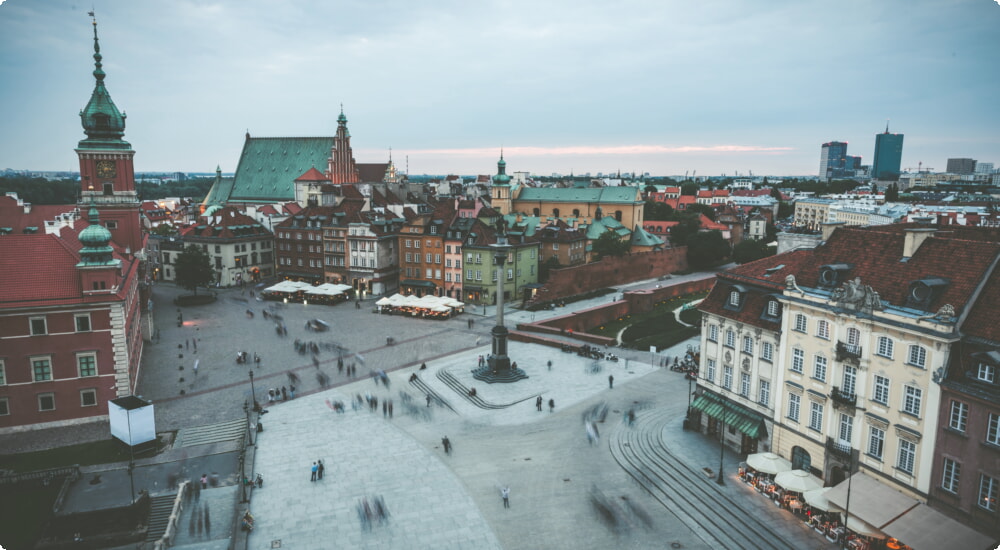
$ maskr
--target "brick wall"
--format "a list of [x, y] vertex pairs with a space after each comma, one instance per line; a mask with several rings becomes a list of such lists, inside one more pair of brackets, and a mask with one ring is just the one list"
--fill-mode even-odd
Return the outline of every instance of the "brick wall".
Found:
[[652, 279], [663, 275], [687, 270], [686, 247], [679, 247], [666, 250], [632, 254], [620, 257], [605, 257], [601, 261], [577, 266], [573, 266], [551, 271], [549, 280], [537, 294], [536, 301], [550, 301], [599, 289], [647, 279]]

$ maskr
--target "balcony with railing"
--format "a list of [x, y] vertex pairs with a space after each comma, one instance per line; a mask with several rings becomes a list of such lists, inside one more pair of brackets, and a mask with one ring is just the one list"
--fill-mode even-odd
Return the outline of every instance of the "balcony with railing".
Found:
[[836, 360], [843, 362], [851, 362], [857, 364], [860, 362], [862, 354], [862, 349], [860, 345], [849, 344], [839, 340], [836, 345]]
[[852, 456], [852, 449], [850, 445], [836, 440], [834, 438], [828, 437], [826, 443], [826, 450], [836, 457], [845, 460], [851, 460]]
[[857, 401], [857, 394], [844, 392], [839, 387], [833, 387], [831, 392], [830, 397], [835, 407], [856, 407]]

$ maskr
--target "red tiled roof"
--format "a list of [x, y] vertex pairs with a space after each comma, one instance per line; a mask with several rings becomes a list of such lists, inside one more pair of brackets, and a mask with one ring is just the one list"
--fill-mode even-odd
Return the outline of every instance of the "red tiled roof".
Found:
[[331, 179], [314, 167], [311, 167], [310, 169], [294, 180], [297, 182], [329, 182]]
[[968, 335], [985, 339], [1000, 343], [1000, 325], [997, 321], [997, 312], [1000, 308], [1000, 266], [997, 266], [991, 275], [971, 310], [963, 326], [964, 332]]
[[697, 196], [699, 198], [710, 198], [713, 196], [713, 192], [710, 190], [699, 190]]
[[290, 215], [296, 214], [303, 209], [298, 203], [293, 202], [289, 202], [282, 205], [284, 212]]
[[726, 309], [727, 302], [731, 285], [743, 282], [729, 277], [724, 273], [720, 273], [711, 292], [698, 307], [701, 311], [717, 315], [753, 326], [773, 331], [780, 331], [780, 321], [776, 322], [769, 319], [760, 318], [766, 310], [770, 295], [775, 294], [775, 290], [746, 284], [748, 290], [745, 294], [743, 307], [738, 311]]
[[277, 215], [278, 212], [273, 205], [268, 204], [263, 206], [258, 209], [258, 213], [269, 216]]
[[[1000, 243], [989, 240], [990, 230], [973, 235], [964, 227], [965, 236], [979, 237], [975, 240], [955, 238], [951, 226], [939, 236], [927, 238], [910, 259], [903, 261], [904, 229], [913, 225], [861, 227], [839, 227], [824, 245], [812, 250], [796, 251], [767, 258], [739, 266], [727, 272], [727, 277], [781, 289], [788, 274], [795, 275], [798, 285], [817, 288], [820, 265], [843, 263], [853, 265], [846, 275], [850, 279], [860, 277], [862, 284], [869, 285], [878, 292], [883, 300], [897, 306], [905, 305], [910, 283], [926, 277], [942, 277], [950, 282], [929, 307], [929, 311], [935, 311], [945, 304], [952, 304], [960, 314], [969, 301], [975, 288], [985, 275], [989, 267], [1000, 252]], [[766, 269], [783, 266], [767, 275]]]
[[386, 172], [388, 168], [388, 163], [356, 163], [355, 165], [358, 171], [360, 182], [367, 182], [369, 183], [382, 182], [385, 177]]
[[345, 200], [364, 200], [364, 195], [357, 189], [355, 185], [351, 184], [345, 184], [341, 186], [343, 191], [343, 196]]
[[[31, 205], [29, 212], [25, 213], [23, 204], [19, 206], [17, 200], [4, 194], [0, 199], [0, 227], [11, 227], [14, 233], [21, 233], [25, 227], [37, 227], [40, 232], [44, 231], [45, 222], [54, 220], [58, 215], [71, 212], [78, 207], [74, 205]], [[86, 209], [80, 213], [82, 217], [86, 217]]]
[[[254, 219], [235, 208], [227, 206], [220, 209], [210, 215], [199, 217], [196, 223], [181, 229], [180, 234], [184, 237], [218, 238], [223, 239], [245, 236], [270, 234], [265, 227]], [[243, 227], [249, 226], [253, 231], [246, 233], [238, 234], [235, 229], [236, 225]]]

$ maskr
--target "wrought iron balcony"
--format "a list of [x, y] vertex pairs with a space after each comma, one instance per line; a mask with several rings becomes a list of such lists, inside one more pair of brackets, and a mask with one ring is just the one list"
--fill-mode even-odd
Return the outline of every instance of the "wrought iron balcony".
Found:
[[857, 399], [856, 394], [843, 392], [837, 387], [833, 387], [830, 395], [835, 407], [841, 406], [856, 407]]
[[835, 456], [845, 460], [851, 460], [852, 456], [852, 449], [849, 445], [836, 441], [828, 436], [826, 444], [826, 449]]
[[842, 362], [847, 361], [855, 363], [859, 362], [862, 354], [862, 350], [861, 346], [857, 345], [848, 344], [839, 340], [836, 345], [836, 360]]

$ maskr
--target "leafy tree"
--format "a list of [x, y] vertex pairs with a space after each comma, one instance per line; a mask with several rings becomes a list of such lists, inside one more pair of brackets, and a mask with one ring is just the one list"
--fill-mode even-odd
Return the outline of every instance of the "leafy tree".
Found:
[[595, 261], [607, 256], [623, 256], [629, 249], [630, 243], [624, 240], [612, 231], [604, 231], [592, 244], [592, 249], [595, 255]]
[[172, 224], [166, 223], [162, 223], [153, 228], [151, 233], [159, 236], [174, 236], [178, 234], [177, 230]]
[[899, 199], [899, 187], [897, 183], [893, 182], [886, 188], [885, 193], [885, 202], [897, 202]]
[[791, 203], [785, 202], [780, 202], [778, 206], [778, 219], [784, 219], [794, 215], [794, 207]]
[[776, 227], [773, 223], [767, 222], [765, 229], [765, 237], [764, 242], [769, 243], [774, 242], [777, 238], [777, 234], [778, 232]]
[[731, 252], [731, 247], [718, 230], [700, 232], [690, 236], [687, 243], [687, 258], [690, 265], [697, 269], [703, 269], [716, 264], [723, 259], [729, 256]]
[[681, 187], [681, 195], [696, 196], [698, 191], [700, 190], [700, 185], [694, 182], [686, 182]]
[[209, 255], [203, 248], [195, 245], [188, 245], [177, 257], [175, 263], [176, 281], [178, 285], [197, 294], [198, 287], [207, 285], [215, 281], [215, 274], [212, 268]]
[[767, 241], [758, 241], [750, 239], [745, 239], [736, 245], [733, 249], [732, 255], [735, 262], [741, 264], [757, 260], [769, 256], [773, 254], [773, 249], [767, 245]]
[[688, 241], [691, 236], [697, 234], [701, 226], [700, 221], [697, 216], [686, 216], [681, 220], [679, 224], [671, 228], [670, 237], [671, 243], [675, 246], [684, 246], [688, 244]]
[[713, 207], [703, 204], [696, 203], [689, 205], [686, 209], [687, 213], [695, 215], [700, 214], [704, 214], [708, 218], [713, 221], [715, 221], [716, 213]]
[[72, 179], [50, 181], [40, 177], [13, 176], [0, 178], [0, 194], [5, 194], [9, 192], [14, 192], [25, 202], [37, 205], [44, 204], [76, 204], [81, 183]]
[[656, 201], [645, 201], [643, 216], [646, 221], [673, 221], [675, 212], [671, 206], [665, 203]]
[[652, 184], [645, 185], [644, 192], [649, 193], [654, 193], [658, 190], [656, 186]]
[[776, 187], [772, 187], [770, 191], [770, 196], [779, 202], [782, 201], [782, 195], [780, 190]]

